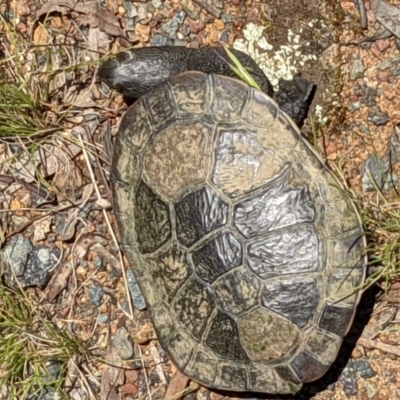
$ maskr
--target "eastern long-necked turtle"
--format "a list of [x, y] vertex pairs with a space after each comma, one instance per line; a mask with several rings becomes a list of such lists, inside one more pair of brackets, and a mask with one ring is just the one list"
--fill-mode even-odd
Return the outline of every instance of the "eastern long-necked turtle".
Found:
[[[358, 212], [339, 182], [288, 116], [267, 93], [253, 89], [237, 79], [213, 73], [222, 71], [183, 72], [168, 60], [150, 57], [148, 63], [142, 58], [137, 66], [132, 62], [126, 70], [136, 71], [131, 82], [127, 73], [120, 78], [121, 89], [131, 90], [140, 82], [139, 69], [146, 76], [153, 73], [157, 84], [130, 107], [121, 122], [113, 156], [111, 175], [116, 214], [124, 248], [143, 293], [161, 343], [179, 369], [192, 379], [212, 388], [273, 393], [295, 393], [306, 382], [316, 380], [324, 374], [335, 359], [343, 339], [351, 325], [360, 294], [351, 292], [364, 280], [365, 266], [363, 230]], [[105, 81], [118, 80], [124, 55], [99, 69]], [[168, 80], [160, 83], [159, 74]]]

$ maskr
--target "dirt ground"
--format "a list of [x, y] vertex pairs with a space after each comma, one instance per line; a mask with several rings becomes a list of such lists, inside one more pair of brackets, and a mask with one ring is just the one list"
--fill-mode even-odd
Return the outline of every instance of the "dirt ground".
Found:
[[[50, 62], [57, 67], [49, 101], [54, 107], [43, 117], [52, 122], [69, 110], [57, 141], [45, 142], [45, 156], [27, 160], [17, 165], [8, 159], [13, 149], [9, 141], [0, 143], [1, 174], [14, 174], [30, 183], [36, 182], [38, 168], [54, 189], [51, 205], [40, 200], [29, 188], [18, 183], [0, 185], [3, 195], [1, 221], [6, 241], [3, 247], [20, 236], [28, 238], [34, 248], [59, 249], [62, 253], [43, 287], [27, 289], [30, 295], [47, 305], [57, 326], [70, 329], [90, 347], [96, 347], [108, 360], [128, 368], [123, 371], [95, 362], [80, 370], [91, 389], [77, 386], [69, 392], [72, 399], [169, 399], [189, 387], [183, 399], [272, 398], [290, 399], [290, 396], [232, 395], [208, 390], [190, 382], [178, 372], [159, 345], [147, 311], [140, 311], [135, 301], [141, 302], [125, 259], [119, 249], [108, 180], [113, 138], [116, 134], [120, 118], [127, 106], [123, 97], [109, 90], [96, 80], [97, 62], [102, 57], [133, 45], [184, 45], [195, 48], [226, 43], [251, 55], [263, 69], [276, 89], [280, 79], [291, 79], [298, 73], [317, 85], [309, 116], [301, 132], [321, 153], [331, 169], [341, 174], [362, 204], [376, 200], [377, 192], [369, 189], [365, 170], [368, 159], [387, 161], [390, 153], [395, 159], [400, 153], [395, 128], [400, 123], [400, 47], [395, 36], [358, 44], [364, 37], [374, 35], [380, 26], [369, 1], [365, 1], [368, 30], [360, 29], [360, 11], [354, 1], [233, 0], [229, 1], [156, 0], [135, 2], [115, 0], [101, 2], [107, 12], [99, 10], [96, 2], [79, 3], [68, 0], [51, 0], [41, 4], [27, 0], [0, 4], [0, 11], [10, 19], [25, 38], [51, 60], [39, 59], [34, 68], [42, 68]], [[395, 283], [386, 296], [377, 286], [365, 292], [353, 328], [345, 341], [337, 361], [322, 380], [308, 384], [294, 398], [319, 400], [364, 399], [385, 400], [400, 399], [400, 285]], [[396, 182], [400, 173], [399, 159], [390, 164], [390, 177]], [[70, 135], [75, 141], [60, 149], [62, 135]], [[84, 63], [86, 68], [74, 69], [69, 66]], [[89, 151], [81, 151], [80, 140], [88, 146]], [[27, 73], [34, 72], [30, 65], [27, 57]], [[393, 0], [392, 4], [400, 7], [400, 0]], [[8, 37], [3, 28], [3, 39]]]

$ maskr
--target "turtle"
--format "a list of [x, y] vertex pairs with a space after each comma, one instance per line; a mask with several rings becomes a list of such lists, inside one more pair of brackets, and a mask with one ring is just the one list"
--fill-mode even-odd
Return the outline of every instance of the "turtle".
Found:
[[229, 391], [280, 394], [297, 393], [305, 383], [314, 381], [323, 376], [335, 360], [344, 337], [351, 327], [361, 292], [356, 290], [364, 282], [367, 259], [365, 255], [366, 241], [360, 216], [354, 203], [340, 182], [305, 138], [293, 121], [267, 93], [253, 88], [233, 77], [208, 72], [178, 70], [177, 74], [154, 86], [129, 107], [121, 120], [116, 140], [110, 173], [115, 213], [123, 249], [143, 294], [160, 343], [178, 369], [191, 379], [209, 388]]

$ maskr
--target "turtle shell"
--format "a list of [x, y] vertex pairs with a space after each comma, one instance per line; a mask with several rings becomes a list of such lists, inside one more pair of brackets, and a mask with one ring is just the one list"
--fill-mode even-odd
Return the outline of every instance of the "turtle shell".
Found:
[[176, 76], [142, 97], [127, 111], [120, 124], [111, 171], [116, 215], [124, 248], [144, 296], [160, 341], [178, 368], [190, 378], [208, 387], [227, 390], [275, 393], [295, 393], [303, 384], [320, 378], [335, 360], [343, 338], [350, 328], [359, 299], [354, 289], [363, 282], [365, 275], [364, 239], [362, 226], [356, 208], [337, 180], [292, 122], [270, 97], [233, 78], [196, 72], [188, 72]]

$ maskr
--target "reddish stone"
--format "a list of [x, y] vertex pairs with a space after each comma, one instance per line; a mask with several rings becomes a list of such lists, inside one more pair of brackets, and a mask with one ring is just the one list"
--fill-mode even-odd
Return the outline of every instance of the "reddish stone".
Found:
[[377, 80], [383, 82], [389, 81], [389, 79], [393, 77], [393, 71], [391, 70], [379, 70], [377, 73]]
[[189, 19], [189, 24], [191, 33], [196, 34], [197, 34], [204, 29], [205, 25], [203, 21], [199, 20], [200, 21], [194, 21]]
[[375, 43], [377, 48], [380, 52], [384, 52], [386, 50], [390, 47], [390, 39], [386, 38], [388, 39], [381, 39], [376, 41]]

